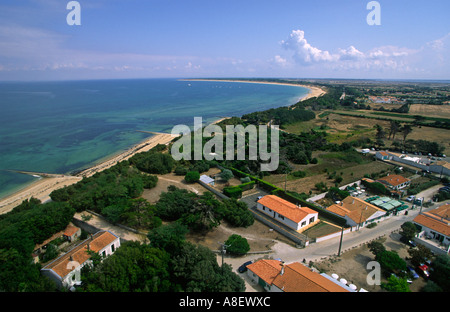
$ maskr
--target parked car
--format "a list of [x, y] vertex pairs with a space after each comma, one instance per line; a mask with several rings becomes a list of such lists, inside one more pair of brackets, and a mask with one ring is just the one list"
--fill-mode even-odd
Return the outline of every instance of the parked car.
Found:
[[402, 236], [400, 239], [400, 241], [411, 247], [413, 247], [413, 248], [417, 246], [417, 245], [413, 240], [409, 240], [406, 238]]
[[415, 279], [419, 278], [419, 276], [415, 270], [411, 266], [407, 266], [407, 268], [411, 276]]
[[257, 200], [261, 200], [259, 199], [263, 198], [263, 196], [259, 196], [258, 195]]
[[239, 273], [243, 273], [247, 271], [247, 266], [253, 263], [253, 261], [248, 261], [246, 262], [239, 267], [238, 270]]
[[424, 275], [424, 277], [428, 278], [429, 277], [429, 273], [428, 266], [424, 264], [421, 264], [418, 268], [419, 272]]
[[411, 202], [416, 198], [414, 197], [416, 196], [412, 195], [408, 197], [407, 196], [406, 201]]

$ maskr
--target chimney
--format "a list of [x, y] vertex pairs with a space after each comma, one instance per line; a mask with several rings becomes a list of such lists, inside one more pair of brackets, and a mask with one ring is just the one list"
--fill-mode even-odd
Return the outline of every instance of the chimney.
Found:
[[284, 264], [285, 263], [282, 263], [280, 275], [283, 275], [285, 271]]
[[90, 249], [90, 244], [88, 242], [87, 247], [88, 252]]

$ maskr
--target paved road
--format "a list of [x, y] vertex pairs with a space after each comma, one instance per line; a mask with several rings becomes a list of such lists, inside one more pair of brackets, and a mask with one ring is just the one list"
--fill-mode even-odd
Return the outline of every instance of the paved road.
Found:
[[[288, 263], [306, 261], [307, 264], [310, 261], [315, 262], [333, 255], [337, 255], [339, 250], [340, 237], [336, 237], [322, 242], [311, 244], [305, 248], [300, 249], [278, 241], [272, 248], [273, 252], [270, 255], [256, 254], [247, 255], [243, 257], [234, 258], [225, 256], [224, 262], [231, 265], [235, 271], [246, 261], [259, 259], [264, 257], [279, 258]], [[344, 234], [341, 249], [341, 253], [345, 251], [361, 245], [367, 242], [389, 234], [399, 229], [404, 222], [411, 221], [420, 213], [420, 206], [413, 209], [407, 209], [408, 213], [406, 216], [404, 211], [397, 215], [378, 223], [376, 227], [370, 229], [365, 227], [359, 230]], [[417, 197], [425, 197], [425, 201], [431, 197], [440, 186], [438, 186], [418, 194]], [[259, 291], [258, 286], [254, 285], [245, 278], [247, 287], [247, 291]], [[427, 208], [423, 207], [421, 211], [427, 211], [437, 207], [443, 203]], [[246, 277], [246, 274], [241, 274], [242, 277]], [[221, 261], [220, 254], [217, 259]]]

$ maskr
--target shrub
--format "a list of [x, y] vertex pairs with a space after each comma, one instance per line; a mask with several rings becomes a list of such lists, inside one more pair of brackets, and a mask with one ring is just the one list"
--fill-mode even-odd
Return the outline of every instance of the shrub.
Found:
[[245, 255], [250, 249], [250, 247], [248, 243], [246, 238], [241, 237], [241, 236], [236, 234], [232, 234], [227, 240], [224, 244], [228, 246], [226, 249], [229, 253], [237, 255]]
[[183, 176], [187, 174], [188, 173], [188, 169], [182, 166], [177, 166], [174, 171], [175, 174], [179, 176]]
[[223, 191], [223, 193], [227, 196], [231, 198], [237, 199], [241, 197], [242, 195], [242, 189], [238, 186], [232, 186], [230, 187], [225, 187]]
[[294, 171], [296, 172], [292, 172], [291, 175], [298, 178], [302, 178], [306, 176], [306, 172], [304, 171]]
[[192, 183], [197, 182], [200, 178], [200, 173], [197, 171], [189, 171], [185, 176], [185, 181], [188, 183]]

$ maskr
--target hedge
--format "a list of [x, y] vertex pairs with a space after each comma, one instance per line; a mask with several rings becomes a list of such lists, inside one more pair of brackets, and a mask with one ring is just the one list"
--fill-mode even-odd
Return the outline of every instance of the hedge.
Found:
[[238, 186], [231, 186], [229, 187], [225, 187], [223, 191], [223, 193], [227, 196], [231, 198], [237, 199], [241, 197], [242, 195], [242, 189]]

